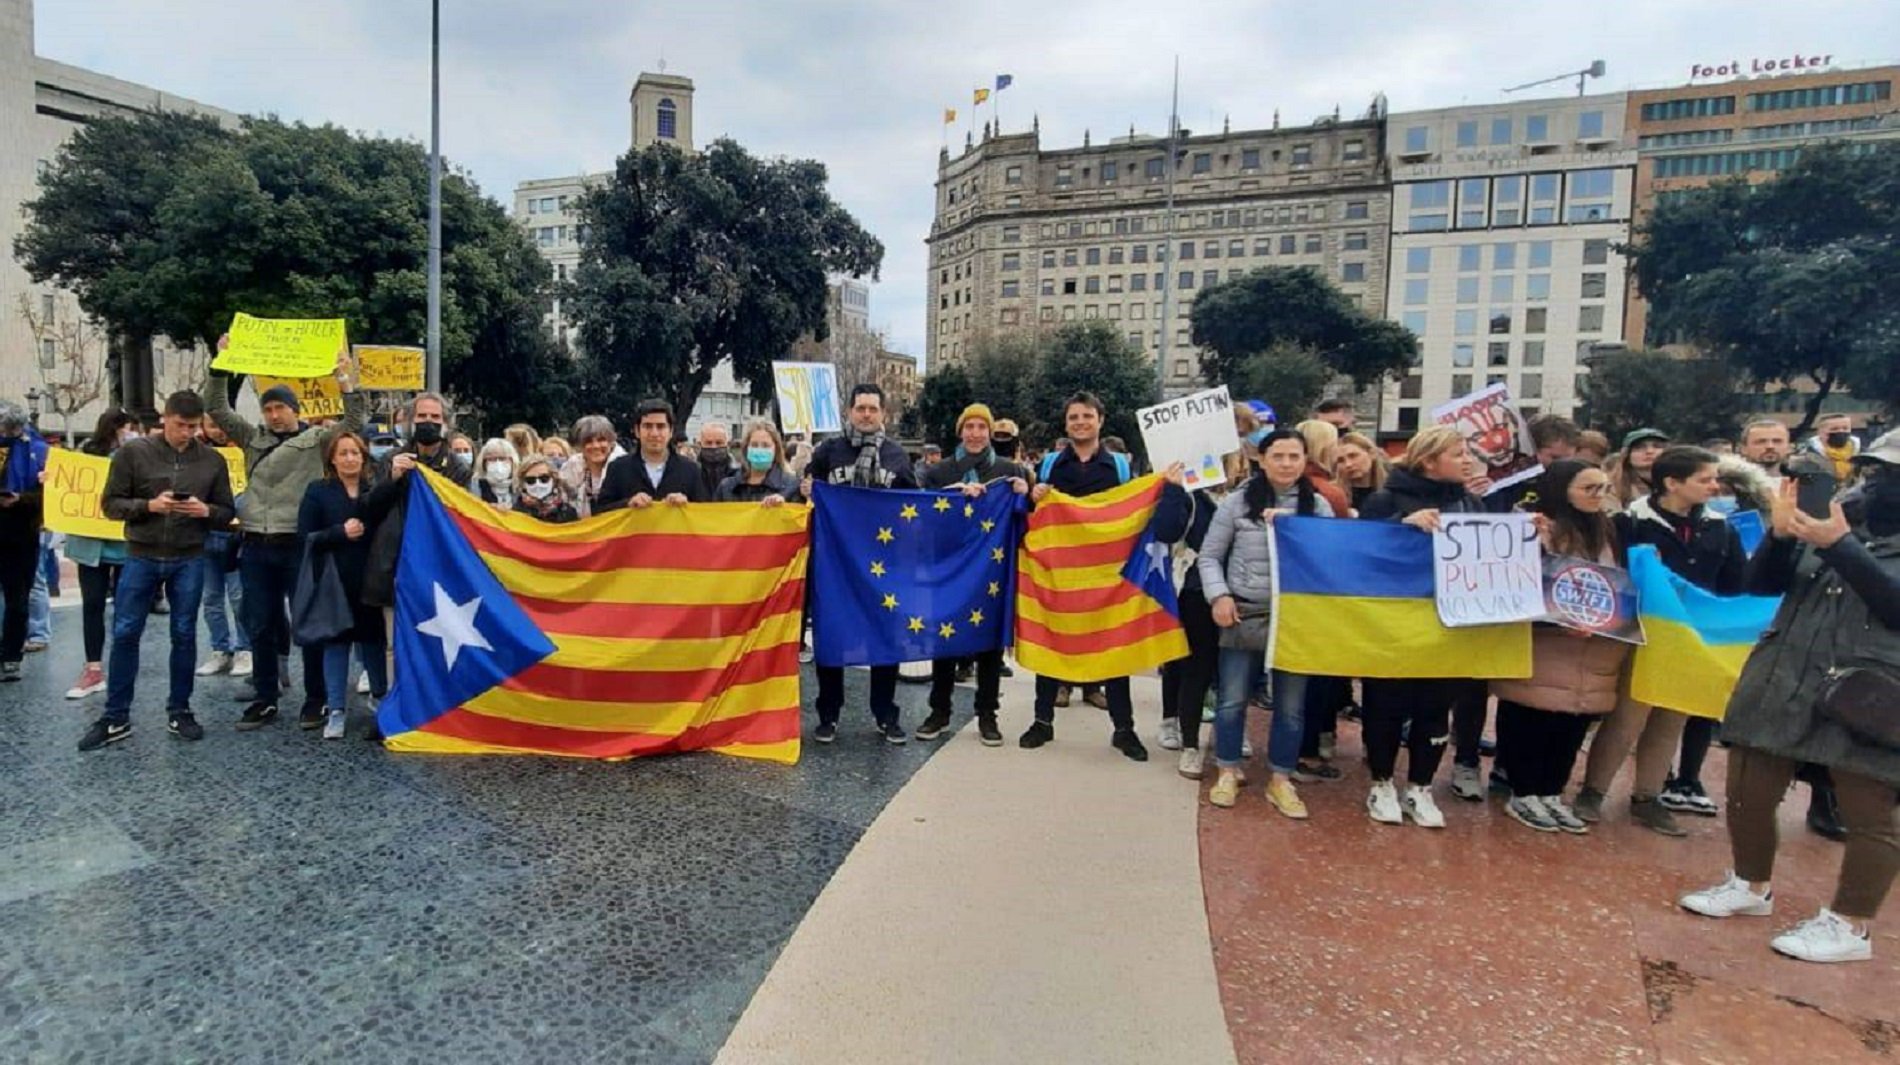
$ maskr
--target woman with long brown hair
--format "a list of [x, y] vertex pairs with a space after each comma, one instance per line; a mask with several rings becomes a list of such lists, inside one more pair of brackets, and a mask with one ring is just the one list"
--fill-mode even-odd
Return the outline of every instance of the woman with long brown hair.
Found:
[[352, 606], [353, 627], [323, 643], [324, 685], [328, 700], [322, 725], [324, 738], [340, 738], [346, 733], [350, 656], [355, 649], [369, 678], [372, 712], [387, 690], [384, 622], [381, 607], [365, 604], [362, 593], [373, 530], [365, 505], [372, 479], [366, 442], [353, 431], [336, 432], [325, 441], [323, 453], [324, 478], [309, 485], [300, 508], [298, 529], [308, 551], [328, 557]]
[[[75, 562], [82, 603], [82, 622], [85, 662], [80, 677], [66, 693], [67, 699], [79, 699], [105, 690], [106, 682], [103, 663], [106, 635], [106, 605], [111, 596], [126, 555], [125, 543], [68, 533], [64, 550], [67, 558]], [[84, 454], [109, 458], [123, 443], [140, 435], [137, 419], [121, 408], [113, 405], [101, 413], [91, 434], [78, 450]]]

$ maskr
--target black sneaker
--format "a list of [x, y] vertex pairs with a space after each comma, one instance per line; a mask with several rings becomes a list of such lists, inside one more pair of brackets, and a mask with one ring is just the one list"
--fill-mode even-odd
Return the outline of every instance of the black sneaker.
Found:
[[1148, 760], [1148, 752], [1136, 733], [1132, 730], [1117, 730], [1112, 737], [1111, 745], [1133, 761], [1144, 762]]
[[22, 680], [21, 663], [17, 661], [0, 663], [0, 682], [17, 682]]
[[828, 722], [820, 722], [813, 731], [813, 741], [823, 744], [829, 744], [835, 741], [837, 734], [836, 724]]
[[187, 741], [197, 741], [203, 739], [204, 731], [191, 712], [183, 711], [171, 714], [167, 728], [171, 734]]
[[895, 746], [905, 745], [909, 738], [896, 719], [879, 725], [878, 730], [883, 737], [886, 743]]
[[1330, 762], [1314, 759], [1300, 759], [1296, 765], [1295, 771], [1290, 775], [1294, 781], [1302, 783], [1335, 781], [1343, 778], [1343, 772]]
[[132, 730], [129, 723], [113, 723], [102, 718], [94, 722], [78, 743], [78, 751], [90, 751], [129, 738]]
[[916, 739], [926, 741], [936, 739], [946, 731], [949, 726], [949, 713], [933, 711], [917, 729], [914, 734]]
[[1019, 737], [1019, 747], [1026, 749], [1036, 749], [1053, 740], [1054, 732], [1051, 722], [1036, 721]]
[[1811, 800], [1806, 822], [1809, 830], [1829, 840], [1837, 842], [1845, 840], [1846, 830], [1840, 819], [1837, 795], [1831, 787], [1812, 786]]
[[255, 701], [246, 707], [235, 726], [238, 731], [248, 731], [260, 728], [275, 719], [278, 714], [278, 707], [273, 703]]
[[327, 709], [320, 703], [305, 703], [300, 709], [298, 720], [299, 729], [307, 731], [319, 729], [325, 725], [328, 715]]
[[1002, 745], [1004, 740], [995, 718], [991, 716], [979, 716], [978, 725], [979, 736], [982, 744], [987, 747], [998, 747]]

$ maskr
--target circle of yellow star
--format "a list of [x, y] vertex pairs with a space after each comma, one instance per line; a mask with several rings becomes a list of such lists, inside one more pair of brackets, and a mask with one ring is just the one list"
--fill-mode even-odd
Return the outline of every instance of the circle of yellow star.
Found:
[[992, 549], [991, 556], [993, 561], [999, 563], [1004, 562], [1004, 550], [1001, 548]]
[[882, 605], [888, 610], [894, 610], [898, 605], [898, 599], [894, 594], [886, 593], [883, 598]]
[[908, 630], [913, 633], [923, 631], [925, 627], [922, 617], [913, 616], [909, 619]]
[[985, 519], [980, 523], [983, 532], [988, 533], [994, 529], [995, 523], [993, 520]]
[[870, 574], [876, 577], [881, 577], [886, 575], [886, 570], [884, 564], [880, 561], [873, 561], [870, 566]]
[[972, 517], [975, 513], [973, 505], [966, 503], [963, 509], [963, 513], [966, 518]]
[[879, 527], [876, 537], [879, 543], [888, 544], [894, 540], [894, 535], [890, 527]]
[[915, 504], [905, 504], [900, 512], [900, 516], [903, 520], [910, 521], [915, 519], [919, 516]]
[[947, 622], [939, 625], [939, 633], [941, 638], [947, 639], [953, 637], [956, 631], [953, 624]]
[[971, 624], [980, 626], [984, 620], [984, 615], [981, 609], [976, 609], [970, 614], [969, 619]]
[[988, 594], [991, 598], [1000, 596], [1000, 582], [991, 581], [988, 585]]
[[939, 496], [934, 505], [934, 509], [940, 513], [950, 510], [952, 503], [945, 497]]

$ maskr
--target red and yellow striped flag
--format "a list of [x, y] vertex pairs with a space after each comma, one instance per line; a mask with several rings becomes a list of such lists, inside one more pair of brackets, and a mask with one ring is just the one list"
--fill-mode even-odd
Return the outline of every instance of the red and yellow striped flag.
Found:
[[613, 759], [702, 749], [785, 763], [797, 762], [800, 735], [799, 648], [807, 554], [808, 507], [711, 504], [618, 511], [572, 524], [549, 525], [520, 514], [501, 513], [431, 474], [432, 494], [504, 590], [554, 646], [553, 653], [408, 731], [388, 735], [391, 750], [438, 753], [530, 753]]
[[1105, 492], [1079, 499], [1053, 491], [1034, 509], [1018, 558], [1016, 653], [1019, 663], [1036, 673], [1075, 683], [1096, 682], [1150, 670], [1187, 653], [1186, 639], [1178, 618], [1165, 551], [1149, 534], [1149, 525], [1165, 483], [1152, 474]]

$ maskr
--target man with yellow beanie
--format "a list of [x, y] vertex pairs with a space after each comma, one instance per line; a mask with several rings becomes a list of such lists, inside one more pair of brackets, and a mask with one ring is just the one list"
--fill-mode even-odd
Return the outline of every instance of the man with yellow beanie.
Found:
[[[972, 403], [960, 414], [957, 425], [959, 442], [953, 457], [948, 457], [923, 471], [920, 478], [923, 489], [938, 491], [955, 489], [972, 498], [991, 490], [1007, 490], [1022, 495], [1028, 492], [1028, 471], [1016, 463], [997, 455], [991, 438], [995, 420], [986, 404]], [[977, 688], [975, 702], [980, 740], [986, 746], [1000, 746], [1003, 741], [996, 719], [1000, 701], [1002, 650], [998, 648], [975, 656]], [[930, 714], [914, 734], [918, 740], [935, 740], [949, 726], [951, 697], [959, 660], [945, 657], [933, 662], [931, 691], [929, 696]]]

